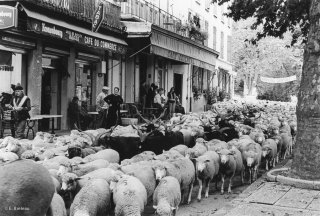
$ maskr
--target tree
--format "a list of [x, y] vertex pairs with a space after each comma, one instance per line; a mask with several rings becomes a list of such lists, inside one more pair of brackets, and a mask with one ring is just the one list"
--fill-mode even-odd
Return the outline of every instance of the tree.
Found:
[[[299, 66], [301, 66], [303, 57], [302, 56], [303, 51], [302, 47], [297, 45], [291, 46], [292, 37], [290, 33], [286, 33], [282, 39], [269, 36], [260, 40], [253, 44], [250, 39], [255, 37], [258, 31], [250, 28], [254, 21], [253, 17], [236, 22], [233, 27], [233, 40], [232, 48], [233, 60], [237, 74], [238, 83], [239, 83], [239, 79], [244, 81], [245, 90], [249, 96], [255, 87], [258, 87], [257, 91], [260, 93], [266, 91], [268, 85], [265, 83], [259, 82], [259, 75], [270, 77], [284, 77], [294, 75], [300, 75], [300, 70]], [[278, 86], [283, 86], [286, 84], [282, 84]], [[297, 89], [296, 85], [294, 89]]]
[[[304, 61], [302, 73], [302, 78], [298, 95], [297, 114], [298, 125], [297, 140], [291, 170], [291, 176], [295, 176], [299, 178], [313, 180], [320, 180], [320, 174], [319, 170], [320, 162], [320, 136], [319, 132], [320, 124], [320, 36], [320, 25], [319, 21], [320, 13], [320, 4], [319, 0], [254, 0], [212, 0], [221, 4], [231, 1], [229, 8], [231, 12], [229, 14], [234, 20], [245, 19], [253, 16], [256, 20], [253, 27], [262, 26], [262, 31], [257, 34], [256, 41], [266, 36], [282, 37], [285, 32], [289, 31], [296, 33], [295, 29], [299, 28], [305, 43], [304, 56]], [[298, 35], [294, 35], [293, 44], [297, 41]]]

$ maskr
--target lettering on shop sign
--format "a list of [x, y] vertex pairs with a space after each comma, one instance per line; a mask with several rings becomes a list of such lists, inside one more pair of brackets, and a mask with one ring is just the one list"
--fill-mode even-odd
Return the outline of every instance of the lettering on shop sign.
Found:
[[193, 59], [187, 56], [171, 51], [168, 51], [167, 56], [169, 58], [180, 61], [191, 64], [193, 64]]
[[17, 27], [17, 9], [13, 7], [10, 6], [0, 5], [0, 30], [3, 29], [7, 29], [13, 27]]
[[94, 12], [92, 24], [92, 30], [93, 32], [97, 32], [101, 25], [103, 21], [105, 16], [105, 12], [104, 3], [102, 2], [100, 2], [95, 12]]
[[117, 53], [121, 54], [125, 54], [126, 50], [126, 47], [120, 44], [98, 38], [85, 34], [68, 29], [35, 20], [31, 20], [28, 22], [30, 22], [28, 26], [29, 30], [34, 31], [40, 33], [47, 34], [51, 36], [57, 37], [65, 40], [77, 42], [77, 43], [85, 45], [92, 47], [100, 48], [110, 50]]

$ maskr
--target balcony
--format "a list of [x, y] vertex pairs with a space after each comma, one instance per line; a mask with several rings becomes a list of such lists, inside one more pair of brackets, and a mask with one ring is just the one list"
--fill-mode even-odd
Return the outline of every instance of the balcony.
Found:
[[[32, 3], [43, 8], [46, 8], [55, 12], [73, 17], [79, 20], [82, 20], [91, 23], [93, 15], [100, 1], [94, 0], [20, 0], [21, 3], [25, 2]], [[120, 16], [121, 10], [120, 6], [113, 4], [109, 2], [105, 1], [104, 3], [106, 12], [105, 15], [105, 20], [103, 24], [104, 26], [122, 31], [123, 26], [120, 21]]]
[[127, 0], [127, 2], [121, 2], [121, 20], [142, 21], [148, 22], [175, 33], [185, 37], [189, 37], [189, 33], [187, 28], [183, 28], [182, 23], [180, 19], [162, 10], [154, 5], [143, 0]]

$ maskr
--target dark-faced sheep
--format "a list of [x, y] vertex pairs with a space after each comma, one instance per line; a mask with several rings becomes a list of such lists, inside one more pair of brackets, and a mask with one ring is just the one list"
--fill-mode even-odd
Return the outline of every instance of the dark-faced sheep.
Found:
[[277, 154], [277, 146], [276, 142], [272, 139], [266, 139], [262, 146], [262, 158], [265, 159], [266, 163], [266, 170], [270, 170], [269, 169], [270, 166], [275, 167]]

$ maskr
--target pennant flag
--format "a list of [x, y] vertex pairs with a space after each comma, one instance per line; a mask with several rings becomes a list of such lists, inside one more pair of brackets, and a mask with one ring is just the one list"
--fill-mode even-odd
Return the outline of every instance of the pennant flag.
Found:
[[263, 77], [261, 75], [260, 79], [262, 82], [271, 83], [284, 83], [294, 81], [297, 79], [296, 75], [292, 75], [294, 76], [279, 78]]

